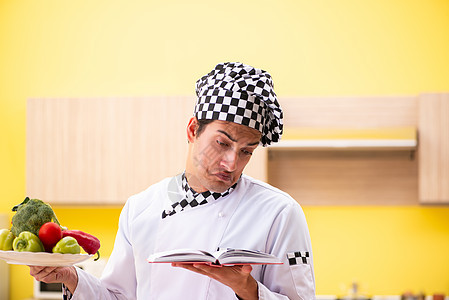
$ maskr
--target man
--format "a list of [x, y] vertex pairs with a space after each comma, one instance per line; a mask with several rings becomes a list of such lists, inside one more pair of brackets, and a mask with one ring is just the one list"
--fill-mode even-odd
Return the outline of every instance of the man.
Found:
[[[273, 89], [271, 76], [267, 72], [239, 63], [224, 63], [216, 66], [210, 73], [198, 80], [196, 90], [198, 98], [194, 113], [187, 126], [187, 137], [189, 145], [185, 172], [172, 178], [168, 178], [129, 198], [122, 211], [119, 222], [119, 227], [113, 251], [100, 280], [76, 268], [31, 267], [30, 275], [45, 282], [63, 282], [66, 291], [72, 299], [154, 299], [162, 300], [187, 299], [315, 299], [315, 289], [310, 238], [304, 215], [298, 203], [282, 191], [242, 174], [243, 170], [258, 145], [266, 146], [279, 140], [282, 133], [282, 112]], [[211, 251], [224, 247], [257, 250], [275, 255], [283, 261], [284, 265], [265, 265], [216, 267], [200, 264], [149, 264], [145, 259], [152, 253], [180, 248], [190, 248]]]

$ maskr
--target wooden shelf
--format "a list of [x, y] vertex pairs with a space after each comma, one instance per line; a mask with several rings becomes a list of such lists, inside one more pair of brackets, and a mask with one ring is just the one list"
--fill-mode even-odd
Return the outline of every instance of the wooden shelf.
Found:
[[403, 128], [375, 128], [353, 129], [319, 128], [287, 128], [280, 142], [270, 146], [270, 150], [339, 150], [413, 150], [417, 148], [417, 132], [416, 128], [408, 127]]

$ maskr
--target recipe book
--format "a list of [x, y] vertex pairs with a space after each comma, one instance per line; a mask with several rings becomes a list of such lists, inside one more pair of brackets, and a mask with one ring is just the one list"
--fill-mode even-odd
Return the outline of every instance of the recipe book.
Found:
[[229, 266], [234, 265], [257, 264], [283, 264], [277, 257], [269, 254], [253, 250], [237, 249], [231, 249], [219, 249], [216, 251], [211, 253], [202, 250], [186, 249], [171, 250], [152, 254], [146, 259], [150, 263], [170, 263], [174, 262], [193, 263], [203, 263], [215, 266]]

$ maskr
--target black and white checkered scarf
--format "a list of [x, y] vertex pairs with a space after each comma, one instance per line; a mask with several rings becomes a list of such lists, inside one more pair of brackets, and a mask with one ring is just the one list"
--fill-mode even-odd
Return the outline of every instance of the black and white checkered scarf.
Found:
[[274, 91], [271, 75], [265, 71], [240, 63], [228, 63], [219, 64], [208, 74], [199, 79], [196, 84], [196, 93], [198, 98], [195, 106], [194, 115], [199, 119], [206, 119], [228, 121], [244, 125], [257, 130], [263, 134], [259, 143], [263, 146], [267, 146], [274, 142], [279, 141], [283, 130], [283, 113]]
[[182, 175], [182, 179], [181, 184], [183, 193], [182, 198], [180, 201], [175, 202], [171, 205], [171, 209], [164, 210], [162, 214], [162, 219], [166, 218], [167, 216], [171, 216], [178, 212], [180, 212], [197, 206], [206, 204], [213, 201], [217, 200], [230, 194], [234, 190], [237, 185], [238, 181], [224, 192], [222, 193], [206, 191], [206, 192], [199, 193], [192, 189], [189, 185], [186, 178], [185, 171]]

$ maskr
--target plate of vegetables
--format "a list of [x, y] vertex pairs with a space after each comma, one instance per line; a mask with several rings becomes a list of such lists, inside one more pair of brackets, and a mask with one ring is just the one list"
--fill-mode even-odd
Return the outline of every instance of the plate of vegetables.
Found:
[[34, 266], [56, 266], [54, 267], [70, 266], [84, 261], [88, 259], [94, 255], [86, 254], [64, 254], [58, 253], [36, 252], [30, 252], [6, 251], [0, 250], [0, 259], [4, 260], [10, 264], [25, 265]]
[[[50, 205], [38, 199], [31, 199], [27, 197], [23, 202], [11, 209], [16, 212], [12, 219], [12, 224], [11, 229], [0, 229], [0, 258], [11, 264], [17, 264], [35, 266], [70, 266], [79, 263], [88, 259], [95, 254], [99, 255], [100, 241], [94, 236], [79, 230], [68, 230], [60, 225], [59, 222]], [[85, 252], [81, 254], [81, 249]]]

